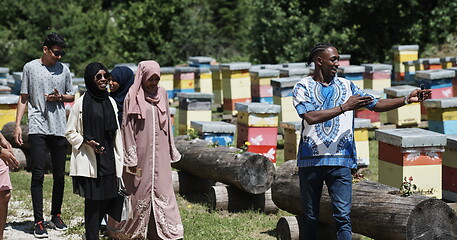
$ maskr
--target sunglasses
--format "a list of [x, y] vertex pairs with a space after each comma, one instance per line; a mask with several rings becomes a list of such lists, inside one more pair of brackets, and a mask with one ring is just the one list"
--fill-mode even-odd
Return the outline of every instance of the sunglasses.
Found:
[[66, 53], [63, 51], [54, 51], [50, 49], [51, 52], [57, 57], [62, 56], [60, 57], [64, 57]]
[[111, 77], [112, 76], [108, 73], [103, 74], [99, 73], [100, 74], [95, 75], [95, 77], [97, 80], [101, 80], [103, 78], [109, 80]]

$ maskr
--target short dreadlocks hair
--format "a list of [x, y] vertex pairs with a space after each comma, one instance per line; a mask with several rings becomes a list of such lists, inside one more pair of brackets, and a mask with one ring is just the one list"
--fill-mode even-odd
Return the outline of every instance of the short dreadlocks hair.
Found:
[[308, 56], [308, 65], [312, 63], [315, 56], [320, 53], [325, 51], [326, 49], [331, 47], [335, 47], [335, 46], [329, 43], [318, 43], [312, 48]]
[[49, 48], [53, 46], [58, 46], [64, 48], [67, 46], [65, 41], [62, 36], [54, 32], [51, 33], [46, 35], [43, 42], [43, 46], [47, 46]]

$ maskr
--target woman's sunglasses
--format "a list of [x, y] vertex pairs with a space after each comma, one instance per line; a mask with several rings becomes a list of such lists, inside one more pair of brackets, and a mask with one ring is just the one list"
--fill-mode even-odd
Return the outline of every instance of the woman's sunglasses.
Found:
[[103, 78], [107, 80], [110, 80], [111, 76], [110, 73], [104, 73], [106, 74], [97, 73], [99, 74], [95, 75], [95, 77], [97, 80], [101, 80]]
[[66, 53], [63, 51], [54, 51], [50, 49], [51, 52], [57, 57], [62, 56], [60, 57], [64, 57]]

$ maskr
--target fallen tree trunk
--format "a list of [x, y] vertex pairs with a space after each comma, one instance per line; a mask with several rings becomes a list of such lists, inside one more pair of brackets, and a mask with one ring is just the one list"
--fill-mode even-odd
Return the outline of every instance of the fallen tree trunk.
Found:
[[175, 139], [176, 146], [182, 156], [181, 160], [171, 165], [175, 168], [186, 171], [191, 174], [201, 178], [221, 182], [236, 187], [246, 192], [254, 194], [264, 193], [270, 188], [274, 178], [275, 172], [275, 166], [268, 158], [262, 155], [254, 153], [246, 152], [239, 154], [236, 153], [239, 149], [231, 147], [220, 146], [216, 147], [209, 147], [209, 143], [200, 139], [195, 139], [190, 141], [186, 140], [186, 136], [180, 136]]
[[264, 193], [260, 194], [251, 194], [240, 190], [234, 187], [226, 185], [220, 185], [211, 187], [208, 194], [208, 198], [210, 205], [210, 210], [226, 210], [230, 212], [237, 212], [250, 209], [257, 210], [267, 214], [278, 213], [278, 208], [273, 202], [271, 198], [271, 191], [269, 190]]
[[[378, 239], [454, 239], [457, 237], [457, 218], [453, 210], [445, 203], [441, 200], [419, 195], [413, 195], [405, 198], [393, 193], [399, 189], [378, 183], [366, 180], [353, 184], [353, 199], [351, 216], [353, 231], [371, 238]], [[299, 181], [296, 164], [296, 160], [289, 160], [278, 168], [274, 182], [272, 185], [272, 195], [274, 203], [280, 208], [291, 213], [299, 215], [302, 208], [299, 187]], [[319, 220], [325, 224], [334, 225], [332, 214], [332, 206], [326, 187], [324, 187], [321, 200]]]
[[173, 188], [175, 193], [182, 195], [191, 194], [207, 194], [212, 186], [216, 186], [216, 182], [212, 180], [208, 180], [197, 177], [184, 171], [173, 171], [172, 174]]

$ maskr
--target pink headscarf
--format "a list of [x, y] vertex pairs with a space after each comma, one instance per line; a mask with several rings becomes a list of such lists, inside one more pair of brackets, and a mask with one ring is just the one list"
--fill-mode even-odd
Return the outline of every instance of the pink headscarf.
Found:
[[[131, 99], [127, 107], [126, 112], [127, 115], [132, 114], [137, 114], [139, 119], [144, 119], [145, 117], [146, 110], [150, 105], [152, 103], [156, 105], [158, 109], [159, 120], [161, 129], [162, 129], [165, 123], [167, 118], [166, 114], [167, 106], [167, 101], [163, 99], [163, 94], [161, 94], [162, 87], [158, 86], [151, 92], [147, 91], [142, 87], [142, 83], [148, 80], [151, 76], [156, 75], [160, 77], [160, 68], [159, 64], [155, 61], [149, 60], [151, 61], [143, 61], [139, 63], [137, 71], [134, 82], [129, 91], [127, 95]], [[146, 100], [146, 97], [150, 97], [151, 101]]]

